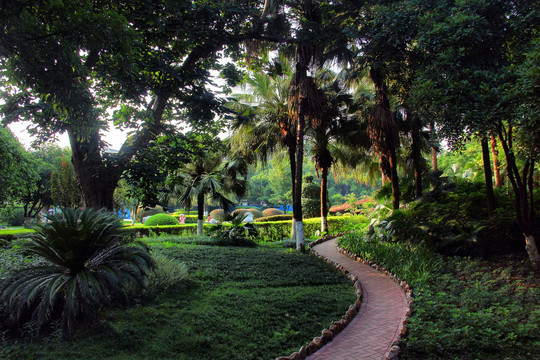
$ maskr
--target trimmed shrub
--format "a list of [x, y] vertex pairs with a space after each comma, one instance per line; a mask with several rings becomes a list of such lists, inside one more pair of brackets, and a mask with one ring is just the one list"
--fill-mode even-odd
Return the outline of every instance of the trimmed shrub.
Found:
[[282, 210], [274, 208], [268, 208], [263, 211], [262, 214], [263, 217], [268, 217], [280, 215], [283, 215], [284, 213]]
[[144, 207], [140, 207], [137, 209], [136, 218], [136, 222], [142, 222], [143, 218], [152, 216], [159, 213], [164, 213], [164, 211], [162, 207], [158, 205], [158, 206], [152, 208], [148, 207], [142, 208]]
[[216, 210], [212, 210], [209, 214], [212, 218], [218, 221], [225, 221], [229, 219], [230, 218], [229, 214], [222, 209], [214, 209]]
[[257, 222], [264, 222], [281, 221], [293, 220], [293, 215], [286, 215], [282, 214], [282, 215], [269, 216], [260, 218], [255, 220]]
[[238, 215], [239, 214], [245, 215], [248, 212], [250, 212], [253, 216], [254, 219], [257, 219], [263, 217], [263, 215], [261, 211], [255, 208], [251, 208], [247, 209], [236, 209], [230, 214], [234, 217]]
[[147, 220], [144, 225], [146, 226], [150, 226], [171, 225], [178, 225], [178, 219], [170, 215], [163, 213], [159, 213], [161, 214], [156, 214], [147, 219]]
[[[197, 222], [197, 215], [188, 215], [184, 214], [185, 217], [184, 224], [196, 224]], [[179, 224], [179, 218], [182, 213], [174, 213], [170, 215], [172, 216], [176, 219], [178, 224]]]

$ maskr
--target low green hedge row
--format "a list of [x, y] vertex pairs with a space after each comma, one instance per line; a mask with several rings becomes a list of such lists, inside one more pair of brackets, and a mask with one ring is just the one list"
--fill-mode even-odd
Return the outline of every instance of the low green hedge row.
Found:
[[282, 215], [276, 215], [263, 217], [253, 220], [256, 222], [266, 222], [281, 221], [285, 221], [289, 220], [292, 221], [293, 215], [286, 215], [280, 214]]
[[[186, 218], [184, 222], [184, 224], [196, 224], [197, 222], [198, 215], [188, 215], [184, 214], [184, 215]], [[178, 220], [181, 214], [182, 213], [174, 213], [170, 215], [174, 217]]]
[[[148, 226], [138, 225], [125, 228], [126, 233], [133, 238], [138, 237], [166, 234], [173, 235], [195, 235], [197, 226], [194, 224], [187, 224], [183, 225], [155, 226]], [[258, 242], [278, 241], [286, 238], [290, 238], [292, 221], [286, 221], [258, 222], [254, 223], [259, 233]], [[347, 217], [329, 217], [328, 221], [331, 232], [337, 232], [347, 230], [351, 218]], [[310, 237], [315, 236], [316, 232], [320, 230], [320, 218], [304, 219], [304, 232], [306, 237]], [[205, 232], [217, 225], [204, 224]], [[226, 223], [224, 226], [228, 226]]]

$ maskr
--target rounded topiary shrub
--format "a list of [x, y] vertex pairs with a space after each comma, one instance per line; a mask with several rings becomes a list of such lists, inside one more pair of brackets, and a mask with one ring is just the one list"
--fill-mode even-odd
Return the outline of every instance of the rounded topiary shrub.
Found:
[[147, 219], [147, 220], [144, 225], [146, 226], [150, 226], [171, 225], [177, 225], [179, 224], [177, 219], [169, 214], [162, 213], [160, 214], [156, 214]]
[[231, 214], [233, 217], [237, 215], [238, 214], [245, 214], [248, 212], [250, 212], [253, 216], [254, 219], [257, 219], [263, 216], [262, 212], [259, 210], [255, 208], [251, 208], [247, 209], [235, 209]]
[[269, 209], [265, 209], [262, 213], [262, 216], [265, 217], [280, 215], [283, 215], [284, 213], [282, 210], [274, 208], [267, 208]]
[[209, 214], [210, 217], [218, 221], [225, 221], [229, 219], [229, 214], [227, 213], [222, 209], [214, 209], [216, 210], [212, 210]]
[[136, 217], [136, 221], [138, 222], [142, 222], [143, 218], [147, 217], [152, 216], [159, 213], [164, 213], [163, 207], [162, 207], [158, 205], [158, 206], [150, 208], [151, 207], [139, 207], [137, 210]]

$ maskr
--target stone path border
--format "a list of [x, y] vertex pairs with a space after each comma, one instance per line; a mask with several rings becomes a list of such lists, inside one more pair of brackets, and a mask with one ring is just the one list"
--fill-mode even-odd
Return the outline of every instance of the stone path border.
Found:
[[317, 256], [332, 264], [348, 276], [354, 283], [358, 298], [339, 322], [334, 322], [330, 328], [323, 330], [320, 337], [316, 337], [309, 345], [304, 347], [287, 357], [280, 357], [275, 360], [354, 360], [395, 360], [400, 352], [399, 343], [400, 338], [406, 334], [406, 325], [411, 314], [411, 306], [413, 302], [412, 292], [408, 284], [378, 265], [361, 259], [355, 255], [337, 247], [335, 240], [330, 241], [334, 236], [318, 240], [310, 245], [311, 251]]

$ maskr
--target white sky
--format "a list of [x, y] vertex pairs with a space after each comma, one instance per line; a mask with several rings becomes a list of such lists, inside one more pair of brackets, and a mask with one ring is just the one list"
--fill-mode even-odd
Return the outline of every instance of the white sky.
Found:
[[[30, 124], [30, 122], [16, 122], [18, 123], [13, 123], [8, 126], [21, 143], [27, 150], [31, 148], [34, 138], [28, 133], [27, 128]], [[107, 132], [102, 135], [102, 139], [108, 143], [110, 148], [117, 150], [119, 150], [121, 146], [124, 142], [126, 138], [127, 134], [124, 132], [113, 127]], [[58, 145], [63, 148], [66, 147], [70, 147], [69, 140], [67, 134], [61, 134], [63, 135], [58, 135], [57, 139], [54, 143]]]

